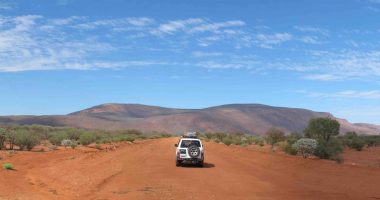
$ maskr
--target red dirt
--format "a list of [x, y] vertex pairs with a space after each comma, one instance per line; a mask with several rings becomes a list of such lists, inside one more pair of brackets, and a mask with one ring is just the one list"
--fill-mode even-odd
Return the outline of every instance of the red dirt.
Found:
[[48, 152], [19, 152], [10, 157], [3, 152], [0, 154], [3, 159], [0, 163], [12, 162], [16, 170], [10, 171], [0, 170], [0, 199], [97, 199], [187, 199], [353, 199], [380, 199], [380, 168], [345, 164], [338, 164], [334, 162], [315, 159], [307, 159], [266, 152], [251, 148], [245, 148], [234, 146], [228, 147], [222, 144], [206, 143], [206, 163], [205, 168], [186, 167], [175, 167], [174, 158], [175, 154], [173, 145], [178, 139], [174, 138], [140, 141], [135, 144], [123, 144], [117, 150], [108, 152], [83, 149], [71, 149]]
[[363, 148], [363, 150], [362, 151], [358, 151], [353, 149], [345, 149], [343, 157], [344, 157], [345, 164], [356, 165], [366, 166], [375, 167], [380, 167], [380, 147], [372, 147], [370, 148]]

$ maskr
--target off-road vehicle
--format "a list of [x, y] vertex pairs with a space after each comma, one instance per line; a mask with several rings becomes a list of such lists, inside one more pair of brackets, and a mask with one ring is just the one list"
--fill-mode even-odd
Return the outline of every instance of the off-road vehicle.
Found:
[[178, 143], [179, 144], [175, 144], [176, 150], [176, 166], [180, 166], [183, 164], [189, 163], [191, 164], [195, 164], [200, 167], [203, 167], [204, 163], [204, 150], [203, 145], [201, 140], [197, 138], [195, 133], [190, 133], [192, 134], [184, 134], [180, 139]]

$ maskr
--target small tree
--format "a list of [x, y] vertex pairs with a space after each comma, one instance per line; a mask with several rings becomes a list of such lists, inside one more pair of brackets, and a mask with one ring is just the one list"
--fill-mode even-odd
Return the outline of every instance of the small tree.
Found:
[[227, 134], [222, 132], [218, 132], [214, 134], [216, 135], [216, 137], [219, 141], [223, 141], [224, 138], [227, 137]]
[[214, 136], [214, 134], [209, 132], [207, 132], [204, 134], [207, 139], [212, 139]]
[[79, 139], [79, 143], [83, 145], [88, 145], [96, 141], [96, 135], [94, 133], [90, 132], [85, 132], [81, 134]]
[[266, 138], [265, 138], [267, 143], [271, 145], [272, 151], [274, 146], [277, 143], [285, 140], [285, 133], [279, 129], [275, 128], [270, 128], [266, 133]]
[[68, 138], [68, 139], [73, 140], [78, 140], [80, 137], [82, 131], [79, 129], [74, 128], [70, 128], [65, 131]]
[[4, 148], [5, 147], [6, 135], [6, 130], [2, 128], [0, 128], [0, 150]]
[[32, 148], [40, 143], [40, 139], [39, 138], [36, 134], [28, 132], [27, 130], [19, 130], [15, 135], [15, 139], [14, 144], [15, 144], [21, 148], [19, 149], [26, 149], [30, 151]]
[[6, 133], [6, 140], [9, 144], [9, 149], [12, 150], [13, 150], [16, 138], [16, 134], [15, 130], [9, 129]]
[[362, 137], [358, 136], [356, 132], [347, 132], [343, 138], [343, 140], [344, 144], [350, 148], [355, 149], [358, 151], [361, 151], [366, 144], [366, 142]]
[[338, 121], [330, 118], [314, 118], [309, 121], [308, 127], [304, 130], [305, 134], [306, 137], [316, 139], [320, 141], [322, 140], [326, 142], [328, 142], [332, 136], [335, 136], [339, 134], [340, 125]]
[[290, 133], [290, 134], [286, 136], [286, 140], [289, 145], [292, 145], [293, 144], [303, 137], [302, 134], [295, 132], [294, 132]]
[[67, 134], [63, 131], [57, 131], [50, 133], [51, 137], [50, 135], [49, 140], [53, 145], [61, 145], [62, 140], [66, 139], [68, 138]]
[[293, 144], [295, 149], [296, 149], [299, 154], [300, 154], [305, 158], [306, 158], [313, 154], [317, 148], [318, 147], [318, 143], [317, 140], [308, 138], [302, 138]]

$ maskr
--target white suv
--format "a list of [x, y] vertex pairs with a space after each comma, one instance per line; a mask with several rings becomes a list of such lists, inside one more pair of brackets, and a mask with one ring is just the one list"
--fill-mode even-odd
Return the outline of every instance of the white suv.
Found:
[[175, 144], [176, 150], [176, 167], [181, 166], [182, 163], [188, 163], [195, 164], [200, 167], [203, 167], [204, 163], [204, 150], [203, 145], [200, 139], [183, 137], [184, 138], [181, 138], [178, 144]]

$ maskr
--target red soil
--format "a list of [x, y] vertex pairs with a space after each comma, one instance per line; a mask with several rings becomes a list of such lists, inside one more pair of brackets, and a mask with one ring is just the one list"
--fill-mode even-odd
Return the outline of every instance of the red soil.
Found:
[[380, 168], [359, 165], [343, 164], [315, 159], [306, 159], [262, 151], [253, 148], [229, 147], [222, 144], [206, 143], [206, 160], [205, 168], [185, 167], [176, 167], [174, 162], [175, 150], [173, 144], [179, 139], [175, 138], [139, 141], [135, 144], [124, 144], [114, 151], [99, 151], [92, 149], [60, 150], [48, 152], [18, 152], [10, 158], [4, 151], [0, 153], [3, 158], [0, 163], [11, 162], [16, 168], [12, 171], [0, 170], [0, 199], [97, 199], [208, 199], [376, 199], [380, 199]]
[[372, 147], [370, 148], [365, 148], [364, 147], [362, 151], [359, 151], [351, 149], [345, 149], [343, 157], [344, 157], [345, 163], [345, 164], [356, 165], [374, 167], [379, 167], [380, 170], [380, 147]]

